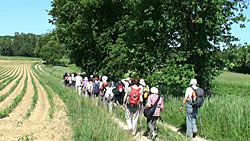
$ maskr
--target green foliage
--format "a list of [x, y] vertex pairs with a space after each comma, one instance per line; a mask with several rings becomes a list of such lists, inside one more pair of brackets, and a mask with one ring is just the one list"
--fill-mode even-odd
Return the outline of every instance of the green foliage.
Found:
[[59, 60], [63, 57], [62, 50], [63, 52], [63, 48], [57, 41], [53, 40], [51, 41], [50, 41], [45, 45], [41, 48], [40, 53], [41, 58], [49, 64], [55, 64], [59, 63]]
[[[238, 40], [230, 34], [232, 23], [238, 23], [247, 19], [241, 13], [246, 7], [246, 3], [241, 1], [215, 0], [193, 1], [194, 0], [178, 1], [153, 0], [131, 1], [121, 1], [107, 0], [103, 1], [95, 0], [69, 0], [67, 1], [57, 0], [52, 1], [52, 9], [48, 12], [53, 18], [50, 22], [56, 25], [55, 31], [60, 41], [66, 45], [70, 51], [70, 57], [73, 63], [82, 68], [82, 70], [88, 74], [98, 73], [109, 75], [109, 77], [121, 77], [128, 72], [130, 76], [137, 76], [149, 80], [148, 83], [155, 85], [161, 84], [171, 89], [176, 85], [183, 90], [191, 78], [197, 78], [200, 86], [207, 90], [211, 84], [213, 79], [220, 74], [226, 63], [219, 46], [223, 43], [229, 45], [231, 41]], [[241, 7], [238, 7], [240, 1]]]
[[232, 46], [228, 48], [224, 51], [224, 57], [227, 59], [228, 63], [228, 67], [227, 65], [228, 70], [243, 73], [250, 73], [250, 69], [249, 71], [250, 65], [250, 45], [241, 45], [237, 46]]

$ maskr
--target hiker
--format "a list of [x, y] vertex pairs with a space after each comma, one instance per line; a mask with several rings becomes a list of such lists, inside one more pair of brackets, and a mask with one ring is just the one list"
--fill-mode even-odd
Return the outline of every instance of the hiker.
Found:
[[124, 84], [122, 83], [120, 77], [118, 81], [115, 85], [116, 89], [115, 94], [115, 102], [116, 104], [120, 104], [121, 102], [121, 97], [123, 96], [124, 90]]
[[125, 111], [125, 116], [128, 127], [128, 130], [132, 130], [132, 135], [135, 136], [137, 131], [136, 132], [137, 127], [137, 123], [139, 115], [139, 106], [140, 102], [143, 102], [142, 93], [143, 95], [143, 91], [140, 87], [139, 89], [139, 79], [137, 78], [133, 78], [130, 87], [128, 87], [123, 100], [123, 108]]
[[72, 87], [72, 82], [73, 84], [72, 80], [72, 78], [69, 73], [67, 78], [68, 82], [68, 87]]
[[[152, 107], [157, 102], [156, 108], [153, 115], [152, 116], [152, 117], [147, 118], [147, 123], [148, 129], [147, 134], [149, 137], [150, 138], [154, 140], [155, 139], [157, 135], [156, 128], [156, 123], [158, 119], [159, 117], [160, 119], [160, 113], [163, 109], [163, 101], [159, 94], [159, 92], [158, 88], [154, 87], [153, 86], [150, 90], [151, 93], [148, 98], [147, 104], [145, 108], [147, 109]], [[159, 97], [159, 101], [158, 99]]]
[[105, 93], [105, 89], [104, 89], [108, 84], [107, 79], [108, 81], [108, 77], [106, 76], [102, 76], [102, 82], [100, 84], [100, 97], [102, 105], [105, 107], [105, 98], [104, 97]]
[[66, 71], [63, 76], [63, 80], [65, 87], [67, 84], [67, 77], [68, 75]]
[[123, 84], [125, 88], [125, 93], [126, 93], [128, 88], [131, 84], [131, 81], [129, 77], [125, 79], [122, 79], [121, 81]]
[[75, 85], [75, 74], [73, 73], [72, 72], [71, 77], [72, 84], [71, 85], [73, 89]]
[[113, 102], [114, 94], [115, 86], [114, 88], [110, 82], [107, 87], [103, 88], [105, 89], [105, 97], [104, 95], [105, 99], [105, 104], [106, 106], [104, 107], [108, 107], [109, 111], [109, 113], [112, 113]]
[[87, 97], [87, 92], [86, 87], [88, 80], [88, 78], [86, 77], [84, 77], [84, 81], [83, 79], [82, 84], [83, 96]]
[[93, 89], [94, 97], [96, 105], [98, 105], [98, 98], [100, 90], [99, 87], [100, 89], [100, 82], [98, 81], [98, 77], [95, 77], [94, 80], [93, 85]]
[[79, 97], [81, 94], [81, 90], [82, 76], [81, 78], [80, 73], [77, 73], [77, 76], [75, 78], [75, 84], [76, 92], [77, 90]]
[[141, 78], [140, 82], [140, 86], [143, 90], [143, 107], [145, 107], [146, 103], [149, 93], [149, 86], [147, 85], [146, 84], [143, 78], [142, 80]]
[[[197, 129], [196, 122], [198, 110], [198, 107], [192, 106], [193, 101], [196, 99], [195, 90], [196, 90], [199, 88], [195, 85], [197, 85], [197, 80], [195, 79], [191, 79], [190, 83], [191, 87], [188, 87], [186, 90], [184, 99], [180, 108], [181, 113], [182, 112], [184, 104], [186, 103], [185, 113], [186, 125], [186, 136], [189, 136], [187, 137], [192, 138], [196, 136], [197, 134]], [[200, 88], [199, 90], [200, 90], [204, 91]]]
[[85, 85], [88, 96], [91, 97], [93, 93], [93, 79], [90, 77], [88, 81]]

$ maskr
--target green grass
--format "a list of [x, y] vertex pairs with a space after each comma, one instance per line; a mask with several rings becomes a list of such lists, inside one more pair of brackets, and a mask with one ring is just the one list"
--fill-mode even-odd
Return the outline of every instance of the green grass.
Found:
[[[42, 72], [35, 70], [34, 65], [32, 68], [39, 77], [40, 78], [46, 78], [46, 81], [45, 79], [43, 80], [46, 85], [50, 86], [53, 91], [63, 100], [66, 106], [68, 111], [67, 112], [68, 116], [71, 121], [74, 135], [73, 134], [73, 139], [78, 141], [83, 140], [107, 141], [113, 140], [126, 141], [133, 140], [126, 134], [125, 134], [123, 130], [119, 128], [117, 128], [117, 126], [108, 116], [104, 109], [95, 106], [92, 102], [88, 100], [84, 100], [79, 97], [75, 91], [64, 86], [61, 82], [61, 77], [57, 78]], [[59, 74], [54, 74], [57, 75]]]
[[37, 61], [41, 61], [41, 59], [39, 58], [34, 57], [30, 57], [16, 56], [0, 56], [0, 60], [26, 60]]
[[244, 96], [250, 97], [250, 90], [249, 92], [250, 86], [250, 77], [249, 75], [236, 73], [230, 72], [224, 72], [218, 77], [217, 77], [213, 85], [212, 89], [212, 93], [216, 95], [235, 95]]
[[59, 66], [48, 66], [47, 64], [45, 68], [45, 65], [42, 65], [42, 69], [48, 73], [52, 75], [57, 77], [58, 78], [62, 78], [63, 74], [66, 72], [69, 74], [73, 72], [81, 72], [79, 68], [78, 68], [74, 65], [73, 64], [72, 68]]

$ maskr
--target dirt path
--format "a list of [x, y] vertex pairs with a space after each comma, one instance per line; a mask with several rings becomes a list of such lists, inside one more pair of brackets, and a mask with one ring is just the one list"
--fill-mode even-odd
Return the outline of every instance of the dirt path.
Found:
[[[16, 141], [19, 139], [26, 137], [30, 140], [46, 141], [48, 140], [52, 141], [63, 140], [67, 140], [67, 141], [71, 140], [72, 131], [69, 120], [66, 115], [66, 108], [62, 100], [55, 94], [53, 95], [54, 103], [54, 115], [53, 119], [49, 119], [48, 114], [49, 108], [50, 108], [46, 91], [44, 89], [38, 81], [34, 75], [35, 75], [28, 65], [28, 70], [24, 72], [24, 75], [16, 89], [13, 93], [0, 103], [0, 106], [5, 107], [10, 104], [11, 100], [18, 94], [19, 94], [24, 84], [24, 80], [27, 74], [28, 78], [27, 90], [23, 98], [16, 108], [12, 110], [8, 117], [0, 119], [0, 140], [7, 141]], [[38, 93], [38, 97], [37, 102], [30, 116], [27, 120], [23, 118], [28, 108], [30, 108], [31, 103], [34, 92], [32, 83], [29, 73], [34, 79], [35, 84], [37, 87]], [[21, 68], [24, 70], [24, 67]], [[21, 75], [22, 73], [18, 74]]]
[[[177, 128], [166, 123], [158, 122], [156, 123], [159, 124], [171, 130], [172, 131], [182, 135], [185, 136], [185, 132], [179, 132], [181, 131]], [[125, 130], [127, 129], [127, 125], [118, 118], [112, 117], [112, 118], [114, 121], [116, 123], [122, 128]], [[209, 141], [199, 136], [197, 136], [194, 138], [190, 140], [195, 141]], [[121, 108], [120, 106], [114, 105], [116, 108]], [[146, 119], [143, 115], [143, 118], [145, 118], [145, 121]], [[137, 134], [136, 138], [138, 136]], [[144, 137], [144, 138], [148, 139], [145, 137]], [[155, 139], [158, 140], [160, 139]], [[138, 139], [140, 139], [139, 137]]]
[[[122, 122], [120, 119], [113, 116], [114, 117], [111, 117], [113, 121], [117, 124], [118, 124], [118, 126], [124, 130], [126, 130], [128, 128], [126, 124], [127, 123]], [[143, 133], [139, 133], [139, 132], [135, 135], [137, 136], [133, 136], [132, 139], [138, 141], [151, 141], [151, 140], [144, 136], [143, 135], [142, 137]], [[158, 139], [156, 139], [156, 141], [160, 140]]]

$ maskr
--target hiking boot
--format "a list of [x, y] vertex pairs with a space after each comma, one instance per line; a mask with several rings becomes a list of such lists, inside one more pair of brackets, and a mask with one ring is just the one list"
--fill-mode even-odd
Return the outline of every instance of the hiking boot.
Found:
[[154, 141], [156, 139], [157, 135], [157, 133], [153, 132], [152, 135], [152, 140]]
[[143, 136], [147, 136], [145, 137], [149, 136], [149, 131], [147, 131], [143, 133]]
[[197, 134], [197, 132], [193, 132], [193, 138], [195, 138]]

